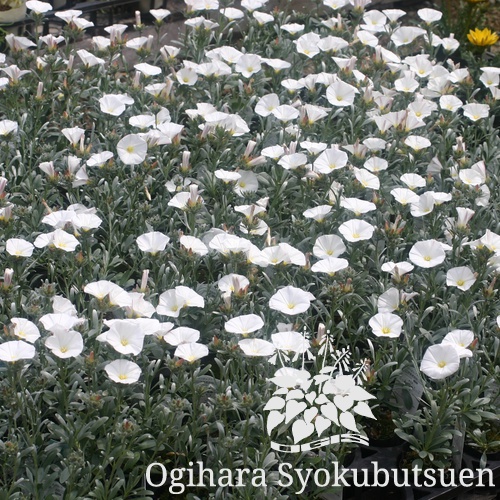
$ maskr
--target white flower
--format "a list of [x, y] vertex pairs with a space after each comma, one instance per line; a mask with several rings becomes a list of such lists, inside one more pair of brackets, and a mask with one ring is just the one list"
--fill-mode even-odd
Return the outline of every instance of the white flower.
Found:
[[[259, 25], [263, 25], [274, 21], [274, 17], [270, 14], [254, 11], [252, 15]], [[242, 0], [242, 5], [243, 7], [243, 2], [246, 0]]]
[[248, 193], [254, 192], [258, 190], [259, 186], [258, 177], [254, 172], [246, 170], [239, 170], [240, 178], [236, 182], [234, 189], [235, 193], [240, 196], [244, 196]]
[[306, 352], [310, 347], [310, 343], [301, 333], [294, 331], [280, 331], [271, 336], [274, 347], [279, 350], [287, 352], [292, 352], [301, 354]]
[[184, 286], [177, 286], [176, 288], [168, 290], [160, 295], [159, 300], [159, 304], [156, 309], [158, 314], [160, 314], [172, 317], [178, 317], [182, 309], [186, 307], [197, 307], [204, 308], [204, 298], [193, 290]]
[[500, 235], [497, 234], [488, 229], [487, 229], [484, 235], [479, 240], [481, 245], [483, 245], [491, 251], [496, 253], [500, 252]]
[[111, 305], [116, 305], [120, 307], [132, 306], [132, 300], [125, 290], [119, 286], [107, 280], [100, 280], [100, 281], [89, 283], [84, 288], [84, 292], [93, 296], [100, 300], [108, 299]]
[[386, 15], [390, 22], [395, 22], [401, 17], [407, 14], [406, 13], [405, 11], [400, 9], [386, 9], [382, 11], [385, 15]]
[[160, 67], [151, 65], [147, 63], [141, 63], [134, 65], [134, 68], [141, 73], [147, 77], [150, 76], [155, 76], [161, 74], [161, 69]]
[[208, 355], [209, 353], [208, 347], [202, 344], [196, 343], [186, 343], [178, 346], [175, 351], [173, 355], [192, 363], [199, 359]]
[[315, 296], [310, 293], [292, 286], [286, 286], [274, 294], [269, 301], [269, 307], [274, 310], [276, 310], [288, 315], [296, 315], [304, 312], [309, 309], [311, 300], [315, 300]]
[[173, 346], [178, 346], [182, 344], [190, 343], [194, 343], [198, 341], [200, 337], [200, 331], [192, 328], [184, 327], [179, 327], [174, 329], [173, 329], [164, 335], [163, 338], [167, 343]]
[[462, 108], [464, 112], [464, 116], [475, 122], [483, 118], [487, 118], [489, 115], [489, 104], [468, 103], [470, 104], [465, 104]]
[[140, 249], [145, 252], [150, 253], [154, 255], [165, 250], [166, 246], [170, 240], [170, 238], [164, 234], [157, 231], [147, 233], [143, 234], [136, 239], [137, 244]]
[[361, 44], [366, 46], [375, 47], [378, 45], [379, 41], [377, 37], [368, 31], [363, 30], [359, 30], [357, 33], [357, 38]]
[[5, 250], [6, 248], [7, 253], [16, 257], [30, 257], [32, 254], [34, 249], [34, 245], [27, 241], [22, 239], [16, 238], [11, 238], [6, 241], [6, 245]]
[[352, 219], [345, 222], [339, 227], [339, 231], [346, 240], [350, 242], [355, 242], [363, 240], [367, 240], [371, 238], [375, 229], [374, 226], [364, 221], [357, 219]]
[[453, 112], [455, 112], [462, 107], [463, 103], [459, 98], [453, 95], [444, 95], [440, 97], [439, 102], [441, 109]]
[[220, 9], [220, 12], [226, 17], [230, 20], [235, 20], [240, 19], [244, 17], [244, 12], [239, 9], [229, 7], [227, 8]]
[[327, 174], [335, 170], [343, 168], [347, 165], [348, 157], [346, 153], [336, 148], [329, 148], [322, 152], [314, 162], [313, 164], [314, 170], [320, 173]]
[[307, 164], [307, 156], [302, 153], [292, 153], [294, 154], [289, 154], [282, 156], [280, 160], [278, 161], [278, 165], [282, 166], [286, 170], [294, 170]]
[[459, 172], [459, 177], [462, 182], [467, 185], [472, 186], [478, 186], [484, 183], [484, 178], [480, 173], [470, 167], [469, 169], [461, 169]]
[[251, 242], [244, 238], [238, 237], [238, 236], [226, 233], [218, 234], [211, 238], [208, 244], [209, 248], [221, 253], [224, 255], [227, 255], [231, 253], [244, 253], [248, 252], [251, 248]]
[[494, 87], [498, 87], [500, 83], [500, 75], [498, 72], [488, 71], [483, 71], [482, 76], [481, 74], [480, 80], [487, 88]]
[[319, 50], [318, 44], [321, 38], [318, 34], [310, 32], [303, 35], [296, 41], [296, 46], [298, 54], [305, 54], [308, 58], [312, 58], [316, 55], [320, 53], [320, 48]]
[[381, 12], [377, 10], [371, 10], [364, 13], [363, 18], [363, 22], [366, 23], [360, 26], [365, 30], [375, 32], [387, 31], [386, 30], [387, 17]]
[[76, 316], [77, 314], [76, 308], [71, 302], [71, 301], [59, 295], [55, 295], [52, 299], [52, 309], [55, 314], [60, 314], [64, 313], [70, 316]]
[[[80, 58], [85, 66], [89, 68], [98, 65], [103, 65], [107, 62], [103, 59], [95, 56], [91, 53], [85, 49], [79, 49], [78, 51], [77, 49], [77, 54]], [[56, 15], [57, 17], [57, 12]]]
[[427, 148], [431, 146], [431, 141], [428, 139], [424, 137], [420, 136], [410, 135], [405, 139], [404, 143], [415, 151], [417, 152], [423, 149]]
[[460, 362], [460, 358], [457, 350], [452, 348], [446, 344], [437, 344], [429, 347], [425, 353], [420, 366], [421, 371], [431, 378], [437, 380], [443, 379], [456, 372], [459, 368]]
[[219, 169], [214, 172], [214, 174], [216, 178], [221, 180], [225, 183], [235, 182], [241, 178], [241, 176], [238, 172], [228, 171], [221, 169]]
[[285, 367], [279, 369], [275, 372], [274, 377], [269, 380], [281, 388], [301, 387], [305, 388], [310, 386], [312, 382], [310, 373], [305, 370], [301, 370], [289, 367]]
[[291, 121], [301, 116], [298, 110], [292, 106], [286, 104], [282, 105], [276, 107], [271, 113], [280, 121], [285, 122]]
[[73, 127], [71, 128], [65, 128], [61, 130], [63, 134], [73, 146], [77, 146], [80, 142], [80, 141], [84, 136], [85, 130], [79, 127]]
[[154, 17], [156, 21], [160, 21], [169, 16], [172, 12], [167, 9], [152, 9], [148, 12]]
[[396, 188], [391, 190], [390, 194], [400, 203], [404, 205], [410, 204], [414, 204], [419, 202], [419, 196], [411, 190], [406, 188]]
[[38, 14], [42, 14], [48, 12], [52, 10], [52, 5], [49, 3], [36, 0], [28, 0], [26, 3], [26, 7], [32, 11]]
[[261, 64], [261, 58], [259, 55], [247, 53], [240, 56], [236, 63], [235, 67], [235, 71], [242, 74], [244, 77], [248, 78], [252, 75], [260, 71], [262, 67]]
[[378, 177], [367, 170], [363, 168], [353, 167], [354, 174], [358, 182], [365, 188], [377, 190], [380, 188], [380, 181]]
[[468, 330], [453, 330], [447, 334], [444, 338], [441, 343], [443, 345], [453, 345], [457, 351], [460, 358], [472, 357], [472, 352], [468, 348], [474, 339], [474, 335], [472, 331]]
[[67, 330], [71, 329], [77, 325], [81, 324], [85, 321], [79, 318], [75, 315], [70, 314], [66, 313], [50, 313], [42, 316], [39, 320], [42, 324], [45, 329], [53, 333], [58, 330], [62, 329]]
[[14, 362], [18, 361], [22, 359], [32, 359], [35, 355], [36, 352], [34, 346], [26, 342], [21, 340], [22, 341], [10, 341], [0, 344], [0, 360], [7, 362]]
[[387, 170], [388, 166], [388, 162], [384, 159], [376, 156], [373, 156], [367, 160], [363, 165], [364, 168], [373, 173], [377, 173], [381, 171]]
[[101, 111], [106, 114], [114, 116], [120, 116], [126, 109], [125, 105], [120, 98], [115, 95], [105, 95], [99, 99], [100, 107]]
[[399, 47], [403, 45], [409, 44], [414, 41], [417, 37], [425, 34], [426, 32], [424, 29], [415, 27], [404, 26], [396, 29], [391, 35], [391, 39], [396, 47]]
[[280, 243], [280, 244], [270, 247], [265, 248], [261, 253], [261, 258], [266, 261], [266, 265], [288, 264], [292, 264], [300, 266], [306, 266], [306, 258], [304, 254], [287, 243]]
[[340, 80], [333, 83], [327, 88], [326, 95], [328, 101], [334, 106], [338, 107], [342, 107], [349, 106], [353, 104], [356, 93], [360, 93], [357, 89], [351, 85]]
[[109, 330], [101, 334], [97, 338], [97, 340], [108, 343], [118, 352], [122, 354], [130, 354], [137, 355], [142, 351], [145, 334], [141, 328], [128, 320], [116, 320], [111, 326]]
[[430, 240], [420, 241], [414, 244], [411, 249], [409, 255], [410, 260], [416, 265], [423, 268], [432, 268], [442, 263], [446, 258], [445, 252], [442, 246], [438, 241], [432, 239]]
[[[310, 154], [315, 155], [317, 155], [321, 153], [327, 148], [327, 144], [322, 142], [301, 141], [300, 145], [301, 147], [307, 150]], [[264, 150], [263, 149], [262, 154], [264, 154]], [[271, 148], [267, 148], [265, 149], [269, 149]]]
[[64, 359], [77, 356], [82, 352], [84, 345], [82, 335], [76, 331], [60, 329], [53, 332], [53, 335], [49, 337], [45, 340], [45, 346], [49, 349], [58, 357]]
[[77, 229], [81, 230], [84, 232], [90, 231], [91, 229], [95, 229], [99, 228], [102, 221], [97, 215], [90, 213], [78, 213], [74, 214], [71, 220], [72, 225]]
[[194, 70], [187, 68], [183, 68], [177, 72], [176, 75], [177, 81], [182, 85], [192, 86], [195, 85], [198, 79], [198, 76]]
[[139, 366], [135, 363], [127, 360], [122, 359], [118, 359], [107, 364], [104, 368], [109, 378], [113, 381], [118, 383], [127, 384], [131, 384], [135, 382], [139, 379], [141, 374], [141, 370]]
[[412, 203], [411, 208], [411, 212], [412, 216], [417, 217], [421, 217], [431, 213], [434, 208], [435, 201], [434, 197], [431, 192], [426, 192], [418, 197], [418, 202]]
[[465, 228], [475, 213], [475, 211], [468, 208], [460, 207], [456, 207], [457, 214], [456, 227], [459, 228]]
[[8, 136], [9, 134], [17, 132], [18, 128], [18, 123], [14, 121], [10, 120], [1, 120], [0, 123], [0, 136]]
[[378, 297], [377, 302], [377, 308], [379, 313], [391, 313], [399, 308], [400, 302], [400, 291], [396, 288], [392, 287]]
[[334, 275], [338, 271], [346, 268], [349, 266], [347, 259], [332, 257], [322, 259], [311, 267], [311, 271], [314, 272], [326, 273], [330, 275]]
[[304, 30], [305, 26], [303, 24], [293, 23], [288, 23], [280, 26], [280, 29], [286, 31], [291, 34], [294, 35]]
[[275, 351], [275, 347], [270, 342], [260, 339], [243, 339], [238, 342], [239, 347], [243, 350], [244, 354], [248, 356], [269, 356], [273, 355]]
[[34, 343], [40, 336], [39, 330], [35, 324], [28, 320], [23, 318], [15, 318], [17, 317], [11, 319], [11, 321], [14, 326], [13, 333], [18, 337], [30, 343]]
[[369, 321], [369, 325], [372, 329], [372, 331], [375, 335], [380, 337], [395, 338], [399, 337], [401, 333], [403, 325], [403, 320], [396, 315], [391, 313], [386, 313], [382, 312], [375, 315]]
[[95, 166], [100, 167], [102, 166], [112, 158], [113, 158], [114, 154], [112, 152], [108, 151], [103, 151], [100, 153], [96, 153], [90, 156], [86, 163], [89, 167], [93, 167]]
[[146, 141], [136, 134], [129, 134], [122, 138], [117, 145], [117, 152], [122, 162], [126, 165], [136, 165], [142, 163], [146, 158], [148, 146]]
[[410, 189], [414, 189], [426, 186], [426, 182], [425, 178], [424, 178], [418, 174], [412, 173], [406, 173], [408, 174], [404, 174], [400, 177], [401, 181], [405, 183]]
[[447, 286], [454, 286], [464, 291], [470, 289], [475, 282], [476, 278], [474, 274], [469, 267], [456, 267], [451, 269], [447, 273], [446, 278], [446, 282]]
[[34, 246], [38, 248], [43, 248], [47, 246], [54, 248], [60, 249], [69, 252], [74, 251], [78, 245], [80, 245], [79, 241], [72, 235], [68, 233], [61, 229], [56, 229], [54, 232], [40, 235], [36, 238], [34, 242]]
[[151, 303], [144, 299], [144, 293], [134, 292], [129, 292], [128, 294], [131, 300], [131, 304], [128, 306], [124, 306], [124, 309], [128, 318], [133, 318], [137, 319], [143, 317], [149, 318], [155, 313], [156, 309]]
[[323, 235], [318, 237], [313, 248], [313, 255], [321, 259], [324, 259], [332, 257], [338, 257], [346, 251], [346, 247], [343, 241], [339, 236], [335, 235]]
[[187, 235], [180, 236], [179, 242], [187, 251], [202, 257], [208, 253], [208, 249], [206, 245], [199, 239], [195, 237]]
[[355, 198], [341, 198], [340, 206], [348, 210], [353, 212], [357, 216], [373, 211], [377, 208], [375, 204], [361, 199]]
[[28, 49], [37, 45], [27, 38], [22, 36], [16, 36], [12, 33], [10, 33], [5, 36], [5, 40], [9, 46], [9, 47], [13, 52], [17, 52]]
[[323, 222], [326, 216], [331, 212], [332, 208], [330, 205], [322, 205], [309, 209], [303, 212], [303, 216], [306, 218], [313, 219], [318, 222]]
[[219, 290], [225, 293], [234, 293], [243, 292], [249, 286], [250, 282], [245, 276], [236, 274], [229, 274], [220, 279], [217, 283]]
[[425, 22], [427, 23], [431, 23], [439, 21], [442, 17], [443, 13], [439, 11], [434, 9], [428, 8], [418, 9], [417, 13], [420, 18], [421, 19]]
[[244, 315], [233, 318], [226, 322], [224, 326], [225, 330], [230, 333], [239, 334], [245, 336], [260, 329], [264, 326], [264, 322], [261, 317], [255, 314], [247, 314], [249, 315]]
[[272, 94], [267, 94], [263, 96], [258, 100], [254, 110], [257, 115], [264, 117], [269, 116], [273, 111], [275, 109], [280, 105], [280, 101], [278, 95], [274, 93], [270, 93]]

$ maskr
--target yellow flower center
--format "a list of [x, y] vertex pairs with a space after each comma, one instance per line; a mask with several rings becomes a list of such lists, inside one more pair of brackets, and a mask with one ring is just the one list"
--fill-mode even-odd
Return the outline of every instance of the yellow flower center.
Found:
[[68, 350], [68, 348], [66, 347], [61, 347], [60, 350], [61, 353], [66, 353]]
[[445, 361], [441, 361], [436, 365], [440, 368], [444, 368], [446, 366], [446, 362]]
[[428, 262], [432, 260], [433, 259], [429, 256], [424, 256], [424, 260]]
[[388, 327], [383, 327], [382, 329], [382, 333], [384, 334], [388, 334], [391, 333], [391, 329]]
[[461, 279], [457, 281], [457, 285], [459, 286], [463, 286], [465, 283], [465, 281]]
[[123, 374], [121, 374], [117, 377], [121, 380], [126, 380], [128, 378], [127, 375]]
[[122, 339], [121, 341], [121, 345], [123, 346], [127, 346], [129, 343], [127, 339]]
[[129, 153], [133, 153], [134, 151], [134, 150], [133, 146], [128, 146], [126, 149], [127, 152]]

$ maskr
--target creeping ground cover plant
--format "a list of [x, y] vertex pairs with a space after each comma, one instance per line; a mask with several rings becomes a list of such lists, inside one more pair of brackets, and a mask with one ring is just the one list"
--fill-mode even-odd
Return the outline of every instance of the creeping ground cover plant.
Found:
[[[119, 23], [108, 27], [84, 50], [78, 42], [92, 24], [76, 9], [55, 14], [65, 23], [60, 33], [5, 37], [5, 53], [0, 54], [0, 489], [5, 498], [62, 499], [160, 498], [160, 475], [144, 480], [148, 464], [159, 463], [169, 470], [201, 462], [223, 480], [190, 485], [192, 498], [297, 498], [304, 488], [296, 477], [284, 486], [277, 469], [284, 459], [294, 467], [335, 469], [368, 437], [377, 415], [388, 415], [394, 432], [409, 446], [405, 464], [425, 468], [459, 468], [463, 441], [479, 450], [483, 468], [489, 453], [500, 450], [496, 418], [499, 406], [500, 344], [500, 203], [499, 60], [473, 48], [487, 36], [476, 31], [460, 43], [445, 27], [437, 10], [421, 9], [416, 20], [397, 9], [368, 10], [369, 1], [317, 1], [307, 14], [267, 9], [265, 0], [242, 0], [241, 7], [189, 0], [181, 42], [167, 46], [163, 42], [170, 12], [153, 9], [154, 29], [147, 30], [139, 16], [133, 29]], [[227, 479], [227, 470], [263, 470], [266, 477], [234, 487]], [[27, 1], [38, 34], [47, 8], [43, 2]], [[309, 483], [304, 494], [311, 498], [332, 488]], [[488, 46], [497, 42], [496, 34], [487, 34]], [[352, 373], [341, 359], [347, 353]]]

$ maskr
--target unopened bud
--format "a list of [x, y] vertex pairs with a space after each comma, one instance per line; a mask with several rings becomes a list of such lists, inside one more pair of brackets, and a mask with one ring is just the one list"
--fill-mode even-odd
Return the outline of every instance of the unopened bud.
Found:
[[10, 286], [12, 283], [12, 279], [14, 274], [14, 270], [10, 268], [6, 268], [4, 271], [4, 286]]
[[39, 100], [42, 98], [44, 87], [43, 82], [39, 82], [37, 88], [36, 98]]
[[147, 270], [143, 270], [140, 287], [140, 291], [144, 293], [147, 289], [148, 280], [149, 276], [149, 270], [145, 269]]

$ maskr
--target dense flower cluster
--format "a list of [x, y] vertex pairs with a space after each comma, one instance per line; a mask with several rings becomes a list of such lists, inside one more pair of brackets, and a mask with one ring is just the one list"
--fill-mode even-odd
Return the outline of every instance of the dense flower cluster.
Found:
[[[0, 54], [0, 168], [1, 265], [5, 271], [1, 289], [0, 318], [5, 325], [0, 357], [14, 378], [18, 360], [29, 360], [43, 371], [55, 365], [68, 377], [64, 363], [72, 363], [72, 385], [62, 377], [62, 394], [70, 406], [99, 390], [130, 391], [149, 399], [153, 382], [158, 384], [157, 410], [163, 412], [165, 395], [183, 411], [182, 396], [192, 403], [192, 426], [197, 429], [196, 388], [162, 382], [181, 370], [195, 370], [208, 355], [215, 357], [227, 384], [264, 384], [278, 354], [300, 365], [326, 336], [338, 347], [347, 347], [367, 366], [365, 388], [403, 416], [407, 413], [397, 397], [402, 373], [412, 371], [422, 384], [424, 400], [457, 409], [462, 388], [469, 383], [491, 394], [472, 406], [483, 413], [462, 416], [476, 422], [489, 418], [498, 398], [498, 273], [500, 269], [499, 174], [498, 104], [500, 68], [464, 68], [452, 58], [460, 43], [440, 28], [440, 11], [420, 9], [421, 26], [406, 24], [403, 10], [366, 10], [367, 1], [324, 1], [329, 16], [318, 17], [265, 12], [265, 1], [242, 0], [242, 9], [220, 8], [216, 0], [190, 2], [183, 46], [161, 45], [161, 38], [139, 32], [125, 35], [126, 25], [107, 26], [108, 37], [94, 36], [91, 50], [74, 49], [70, 41], [91, 25], [78, 10], [57, 13], [67, 24], [62, 34], [31, 38], [7, 35], [8, 55]], [[228, 363], [251, 367], [255, 357], [262, 370], [246, 374]], [[159, 36], [168, 10], [153, 11]], [[239, 20], [246, 22], [241, 40], [230, 38]], [[138, 406], [150, 417], [150, 403], [146, 399]], [[44, 2], [28, 2], [41, 16]], [[129, 67], [126, 59], [132, 52], [139, 62]], [[217, 394], [218, 405], [224, 405], [229, 394]], [[457, 416], [439, 424], [454, 428]], [[399, 427], [411, 428], [411, 414]]]

